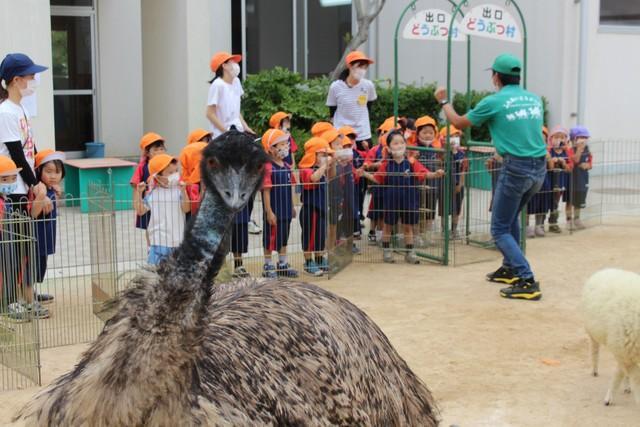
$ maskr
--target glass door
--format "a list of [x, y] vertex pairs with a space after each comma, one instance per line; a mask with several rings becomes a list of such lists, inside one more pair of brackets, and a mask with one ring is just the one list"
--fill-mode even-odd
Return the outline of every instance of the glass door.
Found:
[[[56, 149], [67, 152], [84, 151], [86, 142], [94, 142], [97, 132], [96, 120], [95, 31], [95, 13], [90, 0], [82, 0], [83, 7], [52, 7], [51, 14], [52, 64], [54, 96], [54, 114]], [[60, 5], [60, 0], [51, 3]]]

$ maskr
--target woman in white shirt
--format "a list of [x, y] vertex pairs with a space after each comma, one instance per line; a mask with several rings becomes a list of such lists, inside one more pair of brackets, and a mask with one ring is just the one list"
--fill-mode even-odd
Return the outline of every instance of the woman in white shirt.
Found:
[[227, 52], [218, 52], [211, 58], [210, 67], [215, 76], [211, 82], [208, 98], [206, 115], [211, 124], [211, 130], [214, 138], [227, 131], [233, 126], [240, 131], [254, 134], [253, 130], [248, 126], [241, 114], [241, 98], [244, 93], [241, 83], [238, 77], [240, 70], [239, 63], [242, 59], [241, 55], [232, 55]]

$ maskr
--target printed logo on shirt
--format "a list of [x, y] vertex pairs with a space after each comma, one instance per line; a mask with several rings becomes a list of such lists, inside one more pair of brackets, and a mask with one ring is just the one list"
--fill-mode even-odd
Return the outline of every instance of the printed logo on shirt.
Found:
[[510, 112], [506, 114], [506, 119], [511, 122], [519, 120], [538, 120], [542, 118], [542, 106], [539, 100], [533, 97], [527, 96], [515, 96], [510, 98], [504, 103], [503, 108], [510, 111]]
[[367, 101], [367, 95], [365, 94], [363, 94], [358, 97], [358, 103], [361, 107], [362, 106], [366, 105]]
[[24, 117], [20, 119], [19, 123], [21, 134], [21, 138], [24, 142], [23, 147], [24, 152], [27, 160], [34, 160], [34, 146], [33, 137], [30, 125], [27, 119]]

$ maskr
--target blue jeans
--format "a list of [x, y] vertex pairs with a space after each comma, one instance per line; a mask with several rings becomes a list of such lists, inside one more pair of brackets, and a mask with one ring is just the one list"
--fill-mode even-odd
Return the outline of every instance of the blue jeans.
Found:
[[544, 157], [538, 158], [522, 158], [509, 155], [505, 155], [502, 169], [498, 178], [493, 201], [491, 224], [491, 233], [496, 245], [503, 255], [503, 266], [512, 270], [517, 277], [527, 279], [533, 277], [533, 273], [519, 245], [520, 237], [520, 228], [519, 219], [521, 210], [525, 207], [534, 194], [540, 190], [546, 174], [546, 161]]

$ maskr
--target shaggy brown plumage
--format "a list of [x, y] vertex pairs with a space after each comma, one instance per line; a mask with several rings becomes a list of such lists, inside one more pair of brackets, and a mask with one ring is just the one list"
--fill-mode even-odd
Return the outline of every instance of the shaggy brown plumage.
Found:
[[184, 244], [156, 269], [143, 271], [116, 302], [115, 314], [75, 368], [38, 394], [17, 416], [28, 424], [47, 426], [198, 426], [310, 425], [437, 426], [437, 414], [431, 394], [398, 354], [378, 327], [360, 310], [347, 301], [316, 286], [297, 282], [246, 280], [211, 287], [211, 282], [228, 252], [224, 236], [235, 213], [259, 187], [265, 158], [263, 152], [242, 134], [231, 132], [219, 138], [205, 150], [202, 176], [208, 189], [197, 217], [186, 233]]

